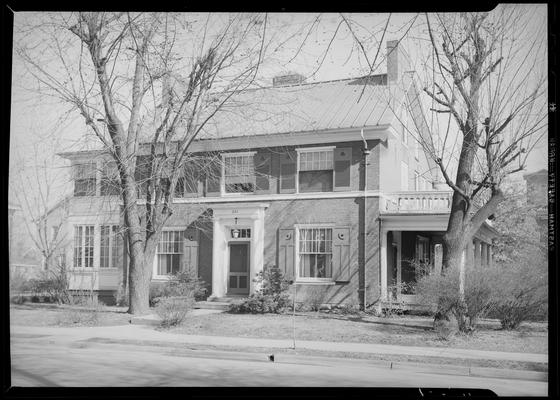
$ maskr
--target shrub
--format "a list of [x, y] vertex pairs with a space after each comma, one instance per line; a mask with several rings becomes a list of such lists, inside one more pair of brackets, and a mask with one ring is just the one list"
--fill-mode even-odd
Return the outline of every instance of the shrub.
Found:
[[155, 308], [157, 314], [161, 319], [161, 327], [167, 328], [181, 324], [184, 320], [188, 311], [192, 309], [194, 305], [194, 299], [192, 295], [184, 297], [166, 297], [160, 298]]
[[493, 293], [492, 271], [486, 267], [471, 266], [467, 265], [465, 269], [465, 285], [464, 289], [466, 308], [461, 306], [459, 291], [459, 267], [450, 267], [442, 274], [430, 273], [420, 273], [415, 289], [416, 293], [424, 304], [430, 305], [432, 309], [444, 317], [451, 313], [456, 319], [459, 331], [470, 332], [475, 329], [479, 318], [484, 317], [492, 305]]
[[155, 282], [150, 284], [149, 298], [150, 306], [155, 306], [160, 298], [173, 297], [192, 296], [195, 301], [205, 300], [207, 298], [208, 294], [207, 286], [205, 282], [188, 270], [185, 270], [169, 276], [168, 280], [161, 282]]
[[290, 284], [288, 280], [284, 278], [283, 273], [277, 267], [273, 266], [265, 268], [264, 272], [259, 272], [254, 280], [259, 289], [248, 298], [241, 301], [230, 304], [229, 312], [234, 313], [278, 313], [282, 311], [291, 304], [288, 292]]
[[548, 281], [546, 265], [543, 261], [536, 258], [531, 261], [523, 259], [513, 263], [501, 263], [496, 266], [494, 278], [495, 292], [491, 313], [500, 320], [503, 329], [516, 329], [524, 321], [546, 318], [548, 309]]
[[43, 271], [39, 278], [30, 280], [30, 291], [34, 293], [32, 298], [38, 298], [43, 297], [45, 301], [50, 302], [62, 303], [67, 304], [70, 300], [70, 296], [68, 288], [68, 280], [65, 271], [62, 269], [58, 271]]

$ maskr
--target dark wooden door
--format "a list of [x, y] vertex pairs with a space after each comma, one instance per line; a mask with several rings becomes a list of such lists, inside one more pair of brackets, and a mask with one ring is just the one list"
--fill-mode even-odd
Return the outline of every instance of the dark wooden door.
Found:
[[228, 285], [228, 294], [249, 294], [249, 243], [230, 243], [229, 247], [230, 253], [229, 262]]

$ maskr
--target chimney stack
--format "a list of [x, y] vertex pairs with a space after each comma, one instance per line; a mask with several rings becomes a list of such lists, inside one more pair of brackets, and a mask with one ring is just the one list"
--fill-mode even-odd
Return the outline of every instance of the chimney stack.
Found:
[[295, 85], [303, 83], [305, 79], [305, 77], [301, 75], [296, 73], [291, 73], [293, 74], [288, 74], [277, 76], [273, 78], [273, 87], [287, 86], [291, 85]]

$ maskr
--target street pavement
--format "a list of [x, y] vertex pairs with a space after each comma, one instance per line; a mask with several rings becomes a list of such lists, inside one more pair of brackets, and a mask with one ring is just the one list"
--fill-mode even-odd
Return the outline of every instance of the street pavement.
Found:
[[[68, 328], [54, 327], [42, 327], [12, 326], [10, 331], [14, 334], [42, 334], [52, 336], [51, 340], [61, 341], [74, 340], [86, 340], [92, 338], [103, 338], [117, 340], [154, 341], [170, 343], [191, 344], [216, 346], [250, 347], [288, 349], [295, 347], [293, 340], [285, 339], [265, 339], [215, 336], [188, 335], [157, 331], [149, 326], [132, 324], [124, 326], [98, 327], [72, 327]], [[441, 357], [463, 359], [481, 359], [544, 363], [548, 363], [548, 354], [521, 353], [490, 351], [437, 347], [401, 346], [380, 344], [358, 343], [329, 342], [296, 340], [296, 348], [309, 350], [380, 354], [391, 355], [409, 355], [419, 357]]]
[[360, 360], [349, 360], [334, 362], [322, 362], [317, 358], [311, 358], [307, 363], [304, 358], [299, 360], [279, 357], [273, 362], [268, 361], [268, 354], [254, 354], [249, 357], [234, 356], [230, 353], [217, 351], [196, 353], [192, 351], [142, 346], [97, 343], [92, 341], [72, 340], [54, 340], [46, 333], [12, 334], [11, 350], [12, 372], [12, 386], [59, 386], [72, 387], [93, 386], [97, 387], [146, 386], [271, 386], [384, 387], [441, 387], [482, 388], [489, 389], [501, 396], [547, 396], [547, 383], [538, 381], [437, 374], [429, 371], [401, 369], [391, 369]]

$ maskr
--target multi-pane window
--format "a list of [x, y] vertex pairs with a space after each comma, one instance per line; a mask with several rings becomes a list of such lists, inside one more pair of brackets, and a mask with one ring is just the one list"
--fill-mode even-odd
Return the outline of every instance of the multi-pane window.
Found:
[[299, 255], [298, 278], [332, 278], [332, 228], [303, 228], [299, 230]]
[[299, 151], [299, 192], [325, 192], [333, 190], [333, 149], [323, 150]]
[[176, 273], [180, 271], [183, 251], [183, 246], [182, 231], [163, 231], [160, 238], [157, 249], [157, 275], [166, 275]]
[[224, 154], [224, 187], [226, 193], [254, 192], [255, 188], [255, 179], [254, 158], [253, 154]]
[[77, 164], [73, 165], [74, 194], [74, 196], [94, 196], [96, 193], [96, 162], [87, 162], [89, 163]]
[[93, 267], [94, 255], [94, 226], [92, 225], [74, 226], [74, 259], [73, 266], [76, 268], [89, 268]]
[[120, 195], [120, 182], [118, 170], [117, 166], [115, 162], [107, 162], [103, 167], [101, 180], [100, 191], [102, 196], [109, 195]]
[[117, 268], [121, 249], [117, 225], [104, 225], [100, 227], [100, 268]]

